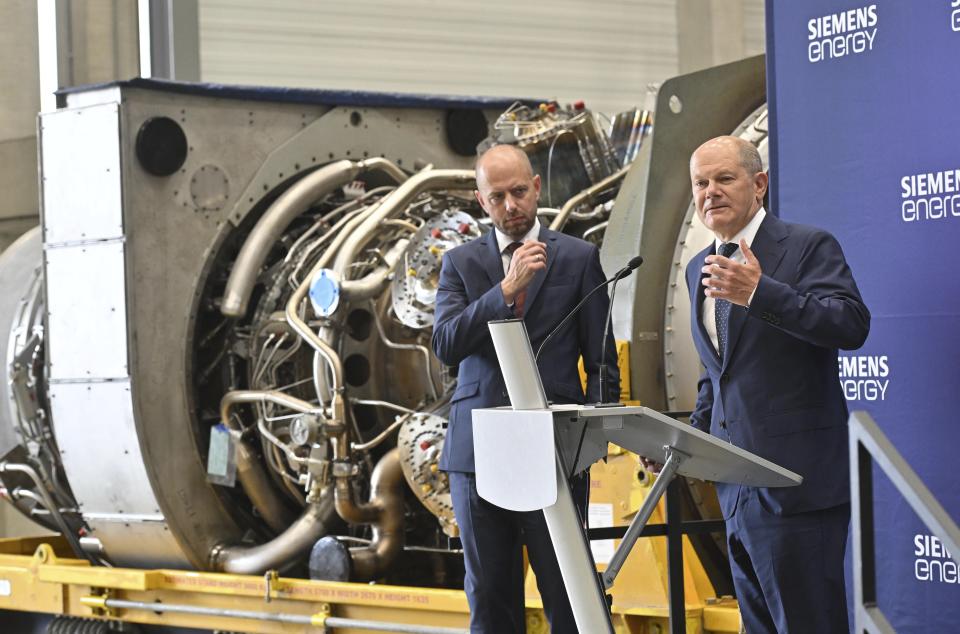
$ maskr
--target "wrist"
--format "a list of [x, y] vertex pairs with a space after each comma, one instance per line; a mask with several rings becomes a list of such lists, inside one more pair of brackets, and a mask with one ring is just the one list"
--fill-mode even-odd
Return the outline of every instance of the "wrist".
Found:
[[510, 283], [505, 279], [500, 284], [502, 294], [507, 305], [513, 305], [515, 301], [516, 291]]

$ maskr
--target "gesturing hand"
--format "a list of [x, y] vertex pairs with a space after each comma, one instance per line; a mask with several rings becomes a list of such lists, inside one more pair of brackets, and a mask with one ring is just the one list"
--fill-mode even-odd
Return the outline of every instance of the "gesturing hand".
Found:
[[512, 255], [509, 269], [501, 285], [504, 297], [508, 304], [513, 303], [518, 293], [528, 287], [536, 273], [545, 269], [547, 264], [546, 255], [546, 244], [538, 241], [532, 240], [521, 245]]
[[740, 240], [739, 246], [747, 262], [741, 264], [730, 259], [719, 255], [709, 255], [705, 260], [706, 264], [702, 268], [702, 272], [709, 276], [702, 279], [702, 284], [706, 287], [704, 295], [718, 299], [724, 299], [741, 306], [747, 306], [750, 297], [757, 287], [762, 274], [759, 262], [744, 240]]

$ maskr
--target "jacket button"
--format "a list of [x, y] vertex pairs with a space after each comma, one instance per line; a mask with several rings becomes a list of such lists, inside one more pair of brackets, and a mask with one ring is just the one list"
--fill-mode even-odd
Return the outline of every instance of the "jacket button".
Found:
[[721, 375], [720, 380], [721, 383], [727, 383], [729, 380], [729, 373], [725, 373]]
[[722, 429], [726, 429], [727, 427], [726, 421], [721, 421], [719, 424], [720, 428]]

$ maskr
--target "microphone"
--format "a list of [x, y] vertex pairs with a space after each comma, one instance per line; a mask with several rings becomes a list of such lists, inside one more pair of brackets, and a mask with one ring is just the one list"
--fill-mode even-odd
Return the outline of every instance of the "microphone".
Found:
[[[541, 353], [546, 345], [566, 324], [574, 315], [576, 315], [585, 303], [594, 293], [611, 283], [615, 283], [627, 276], [631, 273], [643, 263], [643, 258], [640, 256], [636, 256], [629, 261], [626, 266], [617, 271], [613, 276], [591, 289], [581, 300], [550, 332], [539, 347], [535, 356], [535, 361], [538, 361]], [[610, 318], [610, 313], [608, 309], [607, 320], [604, 326], [604, 339], [606, 336], [607, 324]], [[603, 362], [601, 359], [601, 380], [604, 375], [604, 369]], [[602, 387], [601, 389], [601, 401], [603, 400]]]

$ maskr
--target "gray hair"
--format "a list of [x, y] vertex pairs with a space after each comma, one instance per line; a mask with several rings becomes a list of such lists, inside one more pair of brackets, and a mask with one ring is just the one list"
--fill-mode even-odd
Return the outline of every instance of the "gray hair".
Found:
[[752, 144], [743, 140], [739, 145], [739, 160], [741, 165], [749, 175], [753, 175], [763, 171], [763, 167], [761, 157], [756, 147]]

